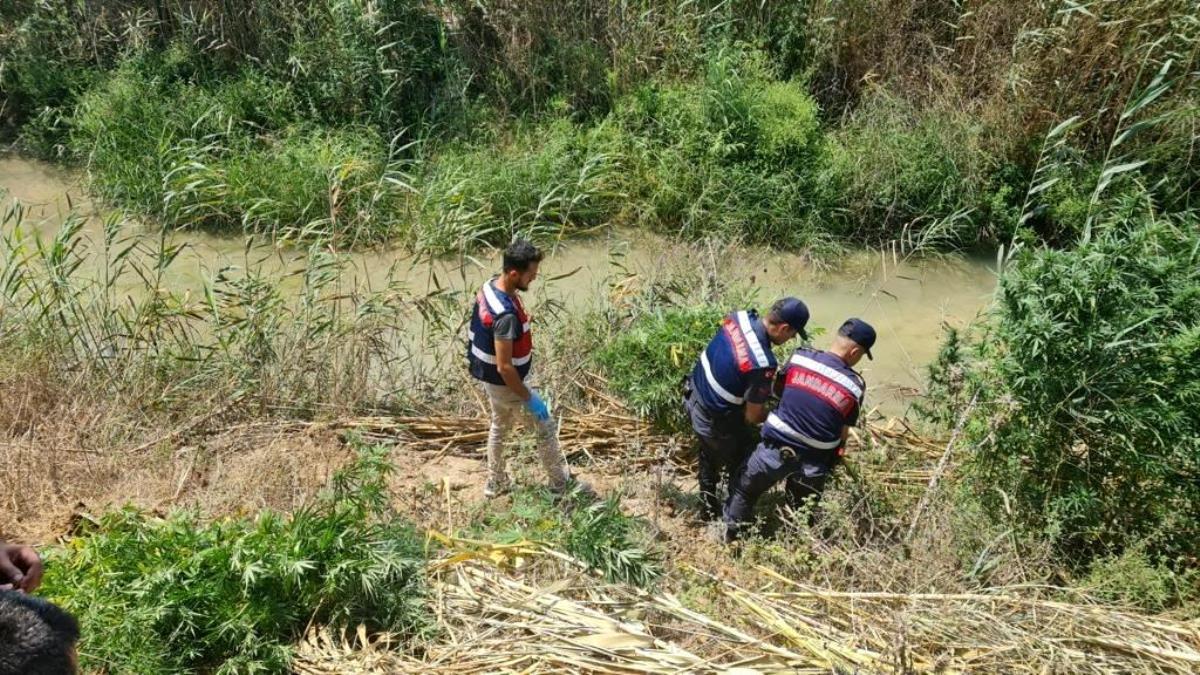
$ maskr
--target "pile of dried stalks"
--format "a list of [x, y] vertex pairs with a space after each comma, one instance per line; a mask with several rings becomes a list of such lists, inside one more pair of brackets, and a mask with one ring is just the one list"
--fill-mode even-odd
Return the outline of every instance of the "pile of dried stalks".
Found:
[[[618, 459], [625, 464], [647, 464], [663, 458], [663, 449], [676, 447], [671, 438], [656, 434], [642, 421], [623, 410], [607, 408], [582, 411], [568, 409], [559, 426], [559, 440], [568, 453], [585, 456], [595, 464]], [[468, 456], [482, 456], [487, 441], [489, 422], [485, 417], [449, 416], [411, 417], [366, 417], [346, 419], [331, 423], [338, 429], [357, 432], [367, 440], [385, 442], [403, 442], [407, 450], [458, 454]]]
[[709, 577], [714, 597], [709, 611], [689, 607], [672, 595], [600, 582], [575, 560], [529, 542], [501, 545], [456, 541], [461, 548], [431, 567], [435, 607], [442, 633], [440, 641], [402, 653], [385, 649], [387, 641], [371, 644], [361, 633], [356, 641], [314, 631], [299, 648], [296, 671], [305, 674], [411, 672], [439, 673], [528, 672], [662, 673], [697, 672], [783, 673], [868, 672], [966, 672], [1193, 673], [1200, 667], [1200, 625], [1088, 605], [1047, 600], [1013, 589], [986, 594], [898, 594], [833, 592], [795, 584], [764, 569], [764, 588], [753, 591]]
[[[626, 470], [668, 461], [682, 468], [691, 466], [691, 439], [660, 434], [633, 414], [614, 403], [585, 410], [566, 408], [559, 426], [560, 443], [573, 462], [584, 460], [593, 467]], [[355, 433], [369, 442], [400, 443], [409, 451], [482, 458], [488, 435], [488, 419], [480, 416], [426, 415], [422, 416], [369, 416], [345, 418], [324, 422], [287, 421], [249, 424], [221, 431], [250, 432], [257, 430], [272, 434], [289, 431], [329, 430]], [[868, 422], [851, 436], [851, 451], [868, 447], [882, 449], [891, 457], [903, 456], [910, 460], [900, 464], [891, 461], [870, 470], [871, 477], [887, 484], [922, 484], [928, 480], [934, 461], [942, 449], [943, 442], [922, 436], [898, 418]]]

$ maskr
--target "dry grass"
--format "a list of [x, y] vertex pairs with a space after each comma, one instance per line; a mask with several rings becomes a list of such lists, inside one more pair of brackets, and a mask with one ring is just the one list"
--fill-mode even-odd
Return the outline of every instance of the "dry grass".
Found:
[[198, 411], [183, 422], [170, 422], [148, 411], [138, 411], [91, 388], [58, 378], [35, 361], [0, 377], [0, 460], [6, 468], [0, 475], [0, 537], [33, 542], [49, 542], [68, 531], [75, 517], [128, 503], [151, 509], [193, 507], [214, 515], [268, 507], [289, 511], [309, 500], [350, 455], [338, 434], [273, 429], [270, 433], [210, 430], [221, 422], [221, 416]]
[[[564, 406], [560, 419], [560, 442], [569, 458], [609, 472], [622, 473], [634, 468], [646, 468], [664, 461], [680, 469], [689, 469], [693, 458], [690, 443], [677, 437], [660, 433], [610, 400], [586, 409]], [[367, 416], [343, 417], [325, 421], [269, 421], [241, 424], [221, 430], [223, 434], [245, 433], [274, 434], [292, 432], [334, 432], [356, 435], [366, 441], [404, 445], [405, 451], [482, 458], [487, 439], [489, 419], [478, 415], [430, 415], [406, 416]], [[943, 449], [943, 441], [922, 435], [898, 418], [884, 418], [867, 423], [853, 434], [850, 444], [851, 451], [877, 450], [879, 462], [870, 468], [871, 477], [890, 485], [910, 488], [926, 483], [932, 475], [933, 466]], [[902, 455], [918, 465], [897, 467], [893, 461]]]
[[147, 456], [136, 462], [109, 450], [126, 429], [126, 425], [117, 423], [114, 408], [89, 396], [72, 394], [72, 382], [62, 382], [51, 376], [45, 365], [33, 360], [20, 370], [11, 369], [0, 378], [0, 458], [6, 468], [0, 475], [0, 489], [6, 497], [0, 509], [0, 535], [29, 540], [43, 540], [68, 522], [76, 504], [94, 501], [125, 483], [124, 493], [132, 500], [138, 497], [137, 491], [157, 481], [162, 468], [156, 458]]
[[1200, 625], [1077, 603], [1047, 600], [1029, 589], [994, 589], [978, 594], [902, 594], [838, 592], [802, 585], [762, 568], [755, 589], [709, 578], [715, 593], [722, 601], [720, 613], [700, 608], [668, 592], [648, 592], [626, 586], [601, 583], [567, 555], [526, 542], [501, 546], [448, 540], [455, 548], [430, 567], [442, 638], [414, 655], [389, 652], [378, 641], [368, 650], [354, 647], [367, 639], [339, 639], [317, 630], [300, 646], [296, 671], [307, 674], [367, 672], [571, 672], [626, 673], [731, 672], [914, 672], [1112, 673], [1119, 672], [1192, 673], [1200, 662]]
[[[956, 551], [965, 530], [949, 499], [936, 492], [911, 542], [904, 541], [913, 513], [945, 448], [945, 441], [924, 437], [897, 419], [867, 423], [853, 441], [853, 469], [830, 495], [826, 523], [813, 528], [785, 517], [776, 535], [752, 542], [739, 553], [703, 541], [688, 511], [673, 508], [666, 486], [683, 495], [691, 490], [690, 456], [682, 440], [655, 434], [637, 419], [603, 401], [590, 409], [564, 409], [562, 440], [575, 463], [588, 465], [603, 487], [625, 492], [625, 508], [650, 520], [672, 570], [655, 592], [602, 582], [571, 558], [533, 542], [504, 545], [448, 539], [446, 553], [429, 571], [441, 635], [437, 641], [400, 651], [383, 636], [339, 636], [316, 630], [299, 647], [296, 671], [310, 674], [340, 672], [705, 672], [743, 668], [748, 672], [1155, 672], [1192, 673], [1200, 661], [1200, 625], [1091, 603], [1086, 598], [1044, 585], [1049, 571], [1005, 538], [988, 547], [999, 569], [980, 577], [965, 576]], [[417, 467], [458, 465], [461, 483], [480, 478], [487, 420], [476, 416], [345, 417], [322, 422], [238, 422], [239, 417], [199, 412], [167, 425], [133, 417], [122, 404], [78, 395], [32, 366], [22, 373], [9, 372], [0, 383], [1, 454], [9, 467], [0, 486], [10, 497], [0, 531], [43, 542], [68, 530], [75, 514], [129, 501], [151, 508], [191, 506], [211, 515], [270, 507], [287, 511], [307, 502], [349, 456], [344, 441], [350, 435], [393, 445], [402, 480], [429, 480]], [[410, 485], [421, 508], [403, 510], [425, 527], [463, 526], [480, 506], [476, 489], [452, 499], [446, 482], [446, 506], [431, 509], [426, 486]], [[892, 499], [893, 512], [878, 512], [880, 494]], [[953, 483], [953, 462], [943, 482]]]
[[228, 433], [217, 435], [200, 446], [184, 447], [176, 456], [176, 476], [172, 502], [198, 507], [202, 512], [215, 514], [266, 509], [285, 512], [294, 510], [310, 502], [317, 493], [328, 485], [334, 473], [352, 459], [353, 455], [339, 436], [331, 433], [314, 432], [255, 435]]

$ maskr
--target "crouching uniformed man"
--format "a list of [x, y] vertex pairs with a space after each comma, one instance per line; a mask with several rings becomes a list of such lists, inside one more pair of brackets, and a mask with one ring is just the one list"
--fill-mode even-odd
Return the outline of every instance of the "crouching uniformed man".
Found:
[[754, 446], [756, 435], [753, 425], [761, 424], [767, 416], [764, 405], [771, 395], [777, 364], [770, 346], [786, 343], [798, 334], [808, 340], [804, 329], [810, 313], [802, 301], [789, 297], [777, 301], [763, 321], [754, 310], [734, 312], [726, 317], [717, 333], [700, 356], [685, 384], [685, 407], [699, 442], [698, 481], [706, 520], [720, 520], [722, 503], [716, 491], [722, 473], [728, 482]]
[[835, 466], [843, 455], [850, 427], [856, 424], [863, 401], [865, 381], [853, 368], [864, 355], [871, 359], [871, 350], [876, 340], [876, 331], [862, 319], [852, 318], [843, 323], [828, 351], [798, 348], [783, 369], [781, 380], [783, 388], [778, 407], [768, 416], [762, 428], [761, 440], [732, 484], [724, 512], [724, 539], [732, 542], [753, 518], [755, 505], [760, 496], [780, 481], [786, 479], [789, 496], [796, 505], [807, 502], [814, 506]]

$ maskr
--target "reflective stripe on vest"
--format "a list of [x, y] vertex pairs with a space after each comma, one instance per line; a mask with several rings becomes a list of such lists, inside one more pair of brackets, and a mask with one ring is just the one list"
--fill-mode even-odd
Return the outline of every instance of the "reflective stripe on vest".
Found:
[[721, 398], [734, 405], [740, 405], [744, 402], [744, 398], [732, 394], [722, 387], [713, 374], [711, 365], [706, 352], [702, 352], [700, 359], [703, 371], [708, 384]]
[[532, 342], [529, 319], [519, 298], [506, 294], [494, 286], [494, 279], [483, 284], [476, 296], [469, 327], [467, 356], [469, 368], [473, 377], [494, 384], [504, 384], [497, 367], [494, 326], [496, 319], [505, 314], [514, 314], [521, 323], [521, 333], [513, 342], [512, 363], [523, 380], [528, 374], [532, 357]]
[[785, 371], [784, 387], [779, 404], [769, 416], [762, 430], [763, 438], [785, 444], [824, 450], [840, 447], [845, 426], [857, 415], [865, 386], [859, 375], [834, 356], [801, 347], [790, 359], [788, 367]]
[[[485, 363], [492, 365], [496, 365], [497, 361], [493, 355], [485, 353], [472, 343], [471, 351], [474, 356]], [[519, 367], [530, 362], [533, 354], [527, 354], [526, 356], [517, 358], [512, 358], [512, 364]]]
[[772, 363], [768, 359], [754, 330], [748, 312], [740, 311], [723, 320], [722, 329], [732, 348], [740, 372], [745, 373], [756, 368], [772, 367]]
[[789, 370], [785, 383], [786, 387], [800, 388], [818, 397], [840, 412], [845, 417], [850, 417], [863, 395], [862, 387], [844, 374], [807, 356], [796, 354], [789, 360], [794, 367]]
[[841, 442], [841, 438], [831, 441], [819, 441], [795, 429], [774, 412], [768, 415], [766, 423], [782, 436], [795, 444], [816, 449], [833, 449], [839, 446]]
[[836, 382], [846, 389], [857, 399], [863, 398], [863, 392], [860, 386], [842, 373], [834, 369], [811, 358], [797, 354], [791, 357], [790, 362], [794, 364], [821, 374], [830, 379]]
[[[764, 349], [756, 333], [751, 325], [748, 312], [744, 311], [739, 311], [736, 315], [738, 325], [753, 354], [758, 368], [772, 367], [772, 362], [768, 360], [765, 354]], [[743, 373], [749, 370], [753, 368], [744, 368]]]
[[702, 352], [692, 372], [692, 386], [695, 394], [705, 409], [714, 414], [723, 414], [743, 405], [749, 372], [776, 368], [775, 357], [767, 345], [766, 329], [751, 312], [739, 311], [726, 316], [723, 320], [717, 333]]

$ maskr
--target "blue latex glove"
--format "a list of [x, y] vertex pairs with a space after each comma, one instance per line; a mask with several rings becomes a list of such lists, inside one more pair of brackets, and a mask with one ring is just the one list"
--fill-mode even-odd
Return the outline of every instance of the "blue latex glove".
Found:
[[539, 397], [537, 393], [531, 392], [531, 398], [524, 404], [539, 422], [544, 422], [550, 420], [550, 412], [546, 403]]

